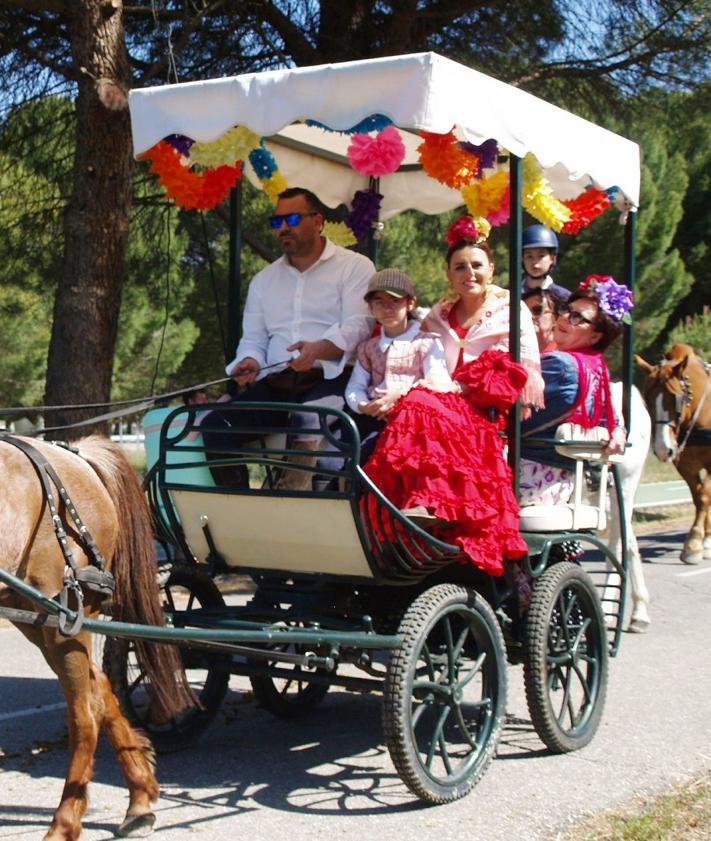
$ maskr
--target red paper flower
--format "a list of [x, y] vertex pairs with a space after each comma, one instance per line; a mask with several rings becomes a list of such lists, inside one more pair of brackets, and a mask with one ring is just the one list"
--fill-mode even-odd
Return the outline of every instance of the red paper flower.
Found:
[[393, 126], [388, 126], [373, 137], [367, 134], [354, 134], [347, 152], [352, 168], [363, 175], [370, 177], [378, 177], [390, 174], [396, 171], [404, 159], [406, 152], [404, 144], [397, 129]]
[[449, 247], [451, 247], [461, 240], [470, 239], [477, 241], [480, 237], [480, 232], [473, 220], [470, 216], [464, 214], [454, 221], [449, 227], [446, 233], [445, 237]]
[[563, 200], [562, 204], [569, 208], [573, 214], [563, 225], [562, 232], [568, 234], [577, 234], [583, 227], [587, 227], [595, 218], [603, 213], [610, 205], [609, 195], [605, 192], [590, 187], [571, 200]]

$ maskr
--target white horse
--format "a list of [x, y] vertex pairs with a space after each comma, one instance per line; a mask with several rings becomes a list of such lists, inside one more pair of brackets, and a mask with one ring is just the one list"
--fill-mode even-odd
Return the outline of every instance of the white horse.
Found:
[[[651, 419], [641, 394], [635, 386], [631, 390], [630, 427], [628, 434], [628, 447], [618, 465], [624, 505], [628, 555], [628, 578], [632, 610], [628, 632], [641, 633], [646, 631], [651, 621], [649, 614], [650, 597], [645, 583], [641, 558], [636, 538], [631, 524], [635, 494], [640, 483], [651, 440]], [[622, 548], [618, 504], [614, 486], [611, 492], [611, 508], [609, 522], [609, 545], [616, 557], [620, 557]], [[612, 386], [612, 400], [618, 416], [622, 418], [622, 383], [616, 381]], [[619, 586], [619, 576], [611, 571], [608, 577], [608, 586]]]

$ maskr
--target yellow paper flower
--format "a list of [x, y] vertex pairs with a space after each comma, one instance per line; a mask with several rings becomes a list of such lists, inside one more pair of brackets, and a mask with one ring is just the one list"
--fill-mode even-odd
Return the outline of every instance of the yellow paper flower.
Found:
[[207, 143], [194, 143], [190, 149], [190, 157], [191, 161], [205, 167], [215, 167], [221, 165], [232, 165], [238, 160], [244, 160], [252, 150], [259, 146], [260, 137], [249, 129], [243, 126], [237, 126], [228, 130], [214, 141]]
[[491, 231], [491, 225], [487, 219], [481, 216], [474, 217], [474, 222], [482, 237], [487, 241]]
[[289, 188], [286, 180], [279, 170], [275, 170], [270, 178], [261, 180], [262, 188], [272, 203], [276, 205], [279, 194]]
[[555, 197], [549, 184], [545, 178], [540, 166], [532, 154], [528, 153], [525, 157], [523, 163], [523, 178], [522, 205], [536, 220], [556, 231], [560, 231], [572, 215], [571, 210]]
[[462, 188], [461, 193], [470, 215], [484, 217], [495, 211], [499, 210], [505, 199], [508, 186], [508, 173], [502, 170], [494, 173], [488, 177], [477, 180]]
[[335, 244], [344, 247], [348, 247], [357, 244], [357, 240], [352, 230], [343, 222], [325, 221], [323, 228], [323, 234]]

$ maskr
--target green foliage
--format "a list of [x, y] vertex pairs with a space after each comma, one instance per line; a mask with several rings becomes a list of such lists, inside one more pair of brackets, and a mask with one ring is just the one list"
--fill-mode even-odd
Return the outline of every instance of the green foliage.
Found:
[[670, 332], [668, 338], [668, 345], [675, 343], [685, 343], [691, 345], [699, 356], [707, 360], [711, 359], [711, 310], [710, 306], [704, 306], [703, 310], [695, 315], [688, 316], [676, 325]]

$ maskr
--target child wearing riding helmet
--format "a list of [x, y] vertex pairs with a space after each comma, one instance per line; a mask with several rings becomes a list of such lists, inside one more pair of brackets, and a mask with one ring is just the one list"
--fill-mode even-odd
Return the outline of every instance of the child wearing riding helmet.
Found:
[[522, 249], [524, 274], [522, 284], [522, 291], [524, 295], [531, 290], [542, 290], [550, 292], [562, 301], [567, 301], [571, 293], [564, 287], [554, 282], [550, 274], [556, 264], [558, 251], [558, 240], [554, 232], [543, 224], [535, 224], [524, 229], [522, 236]]

